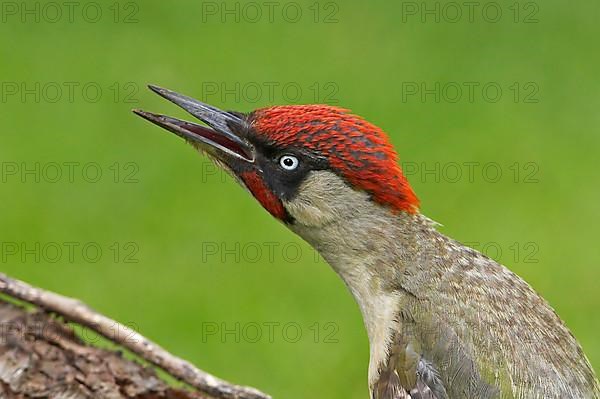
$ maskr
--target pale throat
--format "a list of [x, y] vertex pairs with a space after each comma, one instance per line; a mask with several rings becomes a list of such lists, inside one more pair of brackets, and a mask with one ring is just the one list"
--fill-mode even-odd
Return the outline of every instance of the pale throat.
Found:
[[397, 288], [405, 271], [414, 267], [415, 252], [419, 251], [415, 235], [423, 223], [423, 216], [404, 213], [394, 213], [382, 206], [373, 202], [365, 192], [354, 190], [335, 174], [325, 171], [312, 173], [302, 185], [296, 198], [283, 204], [296, 221], [290, 228], [313, 246], [340, 276], [353, 295], [361, 310], [369, 338], [371, 350], [371, 361], [370, 374], [375, 373], [373, 365], [386, 358], [385, 350], [397, 325], [397, 316], [399, 312], [400, 294]]

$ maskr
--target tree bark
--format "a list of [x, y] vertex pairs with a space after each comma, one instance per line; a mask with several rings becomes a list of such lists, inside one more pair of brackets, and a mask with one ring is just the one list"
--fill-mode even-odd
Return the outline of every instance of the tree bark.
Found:
[[161, 398], [207, 398], [197, 393], [171, 387], [157, 377], [154, 371], [135, 362], [124, 358], [120, 353], [89, 346], [76, 336], [69, 326], [40, 311], [28, 312], [23, 308], [4, 301], [0, 301], [0, 398], [67, 398], [76, 399], [99, 398], [113, 399], [130, 398], [148, 399]]
[[[194, 399], [220, 398], [225, 399], [271, 399], [267, 395], [253, 388], [234, 385], [200, 370], [184, 360], [173, 355], [135, 331], [94, 311], [80, 301], [34, 287], [0, 273], [0, 291], [11, 298], [35, 305], [33, 310], [0, 298], [0, 398], [50, 398], [81, 399], [88, 398], [119, 399], [124, 398], [157, 399], [161, 398]], [[118, 345], [134, 353], [144, 360], [161, 368], [177, 379], [190, 385], [194, 390], [172, 386], [157, 376], [154, 369], [122, 356], [121, 352], [96, 347], [81, 340], [67, 322], [73, 322], [98, 333]]]

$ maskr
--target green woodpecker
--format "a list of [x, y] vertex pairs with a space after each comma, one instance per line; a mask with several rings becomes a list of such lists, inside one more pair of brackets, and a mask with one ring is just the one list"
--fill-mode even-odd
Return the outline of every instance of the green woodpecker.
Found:
[[595, 399], [600, 397], [599, 383], [590, 364], [577, 341], [546, 301], [523, 280], [499, 263], [437, 231], [436, 224], [419, 212], [419, 203], [397, 162], [397, 156], [385, 133], [377, 127], [344, 109], [322, 105], [295, 105], [264, 108], [250, 113], [227, 112], [166, 89], [150, 86], [153, 91], [180, 106], [207, 125], [202, 125], [139, 110], [133, 111], [147, 120], [180, 136], [227, 171], [258, 200], [267, 211], [314, 247], [340, 276], [353, 295], [361, 310], [370, 342], [369, 385], [372, 399], [560, 398]]

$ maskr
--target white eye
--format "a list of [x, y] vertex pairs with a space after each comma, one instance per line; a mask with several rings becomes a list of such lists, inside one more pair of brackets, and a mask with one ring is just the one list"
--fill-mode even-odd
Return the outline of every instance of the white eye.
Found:
[[295, 156], [289, 155], [284, 155], [280, 158], [279, 162], [282, 168], [289, 171], [294, 170], [298, 167], [299, 163], [299, 161]]

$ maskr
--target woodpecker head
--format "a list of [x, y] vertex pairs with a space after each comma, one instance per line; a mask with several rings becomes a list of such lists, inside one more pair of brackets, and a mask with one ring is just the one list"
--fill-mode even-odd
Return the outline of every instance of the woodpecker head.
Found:
[[135, 109], [136, 114], [180, 136], [231, 174], [255, 197], [268, 212], [284, 223], [318, 227], [342, 215], [350, 216], [356, 213], [356, 197], [349, 199], [349, 192], [386, 209], [393, 215], [402, 212], [417, 213], [418, 201], [397, 163], [397, 156], [385, 133], [377, 127], [344, 109], [325, 105], [301, 105], [277, 106], [255, 110], [248, 114], [224, 111], [172, 91], [154, 86], [148, 86], [151, 90], [181, 107], [209, 126], [205, 126]]

